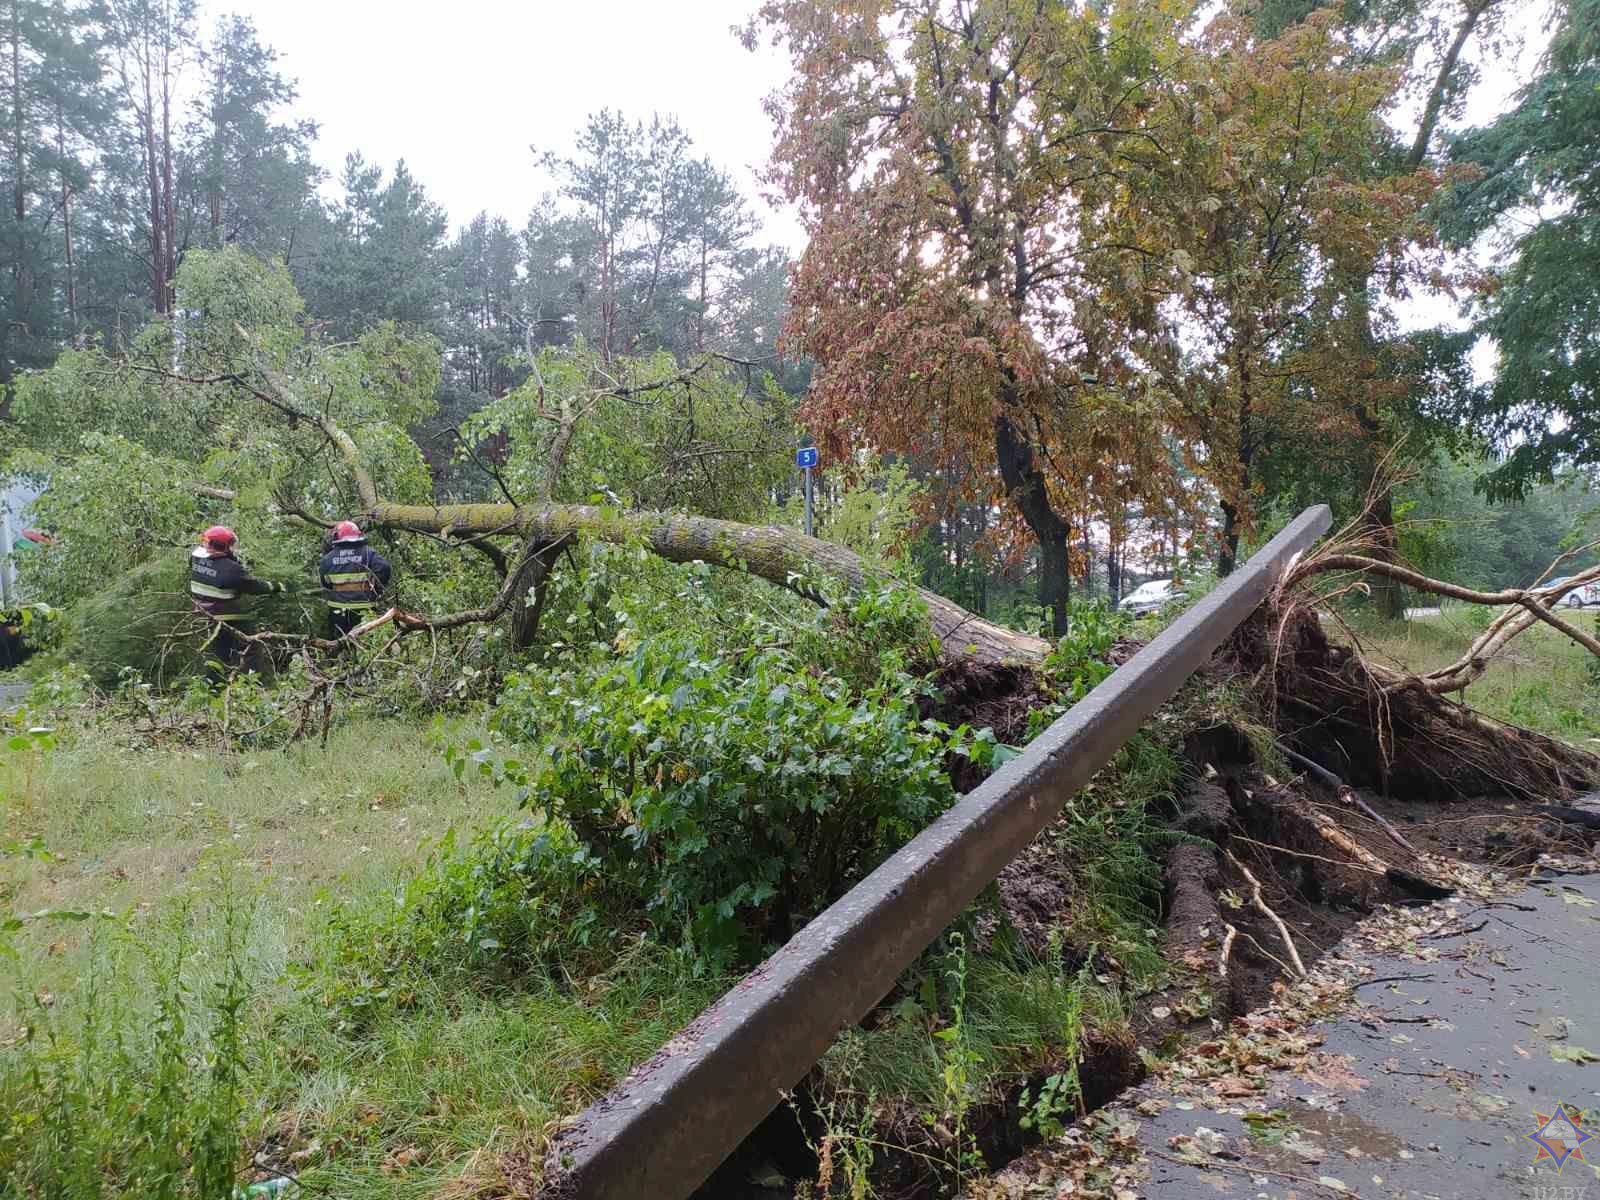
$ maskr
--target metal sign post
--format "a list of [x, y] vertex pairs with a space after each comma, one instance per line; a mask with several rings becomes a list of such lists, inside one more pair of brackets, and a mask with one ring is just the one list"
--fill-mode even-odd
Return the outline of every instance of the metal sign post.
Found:
[[819, 463], [819, 451], [815, 446], [799, 448], [796, 453], [796, 464], [802, 469], [804, 478], [805, 519], [804, 530], [807, 536], [813, 536], [813, 493], [812, 470]]

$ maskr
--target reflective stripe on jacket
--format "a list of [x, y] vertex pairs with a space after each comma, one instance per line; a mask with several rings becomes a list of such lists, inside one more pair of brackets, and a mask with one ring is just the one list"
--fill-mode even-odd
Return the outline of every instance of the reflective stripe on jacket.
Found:
[[198, 609], [219, 620], [236, 620], [243, 616], [241, 595], [271, 592], [272, 585], [250, 576], [243, 564], [231, 554], [213, 554], [198, 546], [191, 554], [189, 561], [189, 591], [192, 601]]
[[345, 541], [337, 543], [322, 556], [320, 563], [320, 579], [323, 597], [329, 607], [339, 610], [374, 609], [391, 576], [391, 565], [363, 541]]

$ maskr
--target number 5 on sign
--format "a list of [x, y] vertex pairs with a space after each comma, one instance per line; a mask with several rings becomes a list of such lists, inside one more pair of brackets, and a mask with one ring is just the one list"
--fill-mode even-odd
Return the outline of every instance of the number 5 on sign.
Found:
[[819, 463], [819, 450], [813, 446], [798, 448], [796, 452], [796, 462], [798, 467], [802, 469], [804, 480], [805, 518], [804, 530], [807, 536], [813, 536], [813, 504], [812, 471]]

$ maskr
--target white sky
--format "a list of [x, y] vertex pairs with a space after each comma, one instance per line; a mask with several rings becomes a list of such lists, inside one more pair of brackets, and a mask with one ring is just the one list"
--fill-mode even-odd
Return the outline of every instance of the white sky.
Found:
[[[320, 122], [316, 156], [332, 177], [327, 191], [333, 197], [345, 154], [355, 149], [388, 171], [401, 156], [457, 227], [485, 208], [520, 228], [535, 200], [552, 186], [529, 149], [564, 151], [589, 113], [608, 106], [645, 120], [654, 112], [676, 115], [701, 152], [736, 176], [765, 225], [765, 238], [799, 252], [804, 237], [792, 213], [771, 211], [758, 197], [756, 171], [768, 156], [772, 133], [760, 101], [784, 80], [788, 61], [767, 47], [747, 53], [729, 30], [747, 20], [759, 0], [591, 0], [586, 4], [492, 0], [459, 0], [449, 7], [413, 0], [204, 0], [204, 25], [223, 12], [238, 11], [254, 19], [264, 41], [280, 53], [280, 70], [299, 81], [298, 112]], [[1492, 121], [1531, 74], [1546, 40], [1551, 0], [1524, 0], [1510, 12], [1505, 43], [1486, 51], [1475, 39], [1469, 55], [1483, 64], [1483, 79], [1468, 101], [1466, 124]], [[1404, 306], [1402, 322], [1410, 327], [1455, 321], [1455, 305], [1443, 297], [1425, 297]], [[1478, 370], [1488, 368], [1488, 347], [1482, 347]]]
[[446, 5], [409, 0], [205, 0], [203, 29], [225, 11], [252, 17], [264, 42], [280, 52], [279, 69], [299, 82], [298, 112], [321, 123], [316, 158], [335, 178], [352, 149], [388, 170], [401, 157], [458, 227], [484, 208], [521, 227], [538, 196], [551, 188], [529, 149], [565, 151], [588, 114], [606, 106], [646, 120], [654, 112], [675, 114], [701, 153], [735, 175], [766, 224], [768, 239], [800, 248], [799, 225], [758, 201], [754, 170], [767, 159], [772, 130], [760, 103], [784, 78], [788, 63], [767, 48], [747, 53], [729, 30], [752, 14], [758, 0], [592, 0], [588, 3], [462, 0]]

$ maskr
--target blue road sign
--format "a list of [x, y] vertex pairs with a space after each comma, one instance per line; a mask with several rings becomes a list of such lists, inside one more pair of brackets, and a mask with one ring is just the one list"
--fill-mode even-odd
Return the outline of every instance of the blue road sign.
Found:
[[817, 447], [806, 447], [796, 450], [796, 461], [798, 467], [805, 468], [817, 467], [819, 460], [819, 452]]

